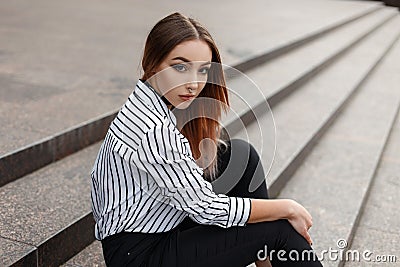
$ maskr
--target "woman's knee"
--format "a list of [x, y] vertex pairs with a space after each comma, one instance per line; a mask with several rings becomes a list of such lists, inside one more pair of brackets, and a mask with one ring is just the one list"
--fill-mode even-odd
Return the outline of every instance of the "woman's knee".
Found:
[[[281, 249], [287, 246], [288, 242], [293, 239], [293, 237], [298, 235], [298, 234], [291, 224], [285, 219], [274, 220], [276, 221], [261, 222], [260, 225], [259, 232], [260, 236], [264, 235], [266, 240], [270, 242], [273, 241], [274, 245], [274, 249]], [[270, 239], [273, 238], [273, 240]]]
[[268, 198], [268, 195], [263, 167], [261, 163], [259, 155], [253, 145], [242, 139], [235, 138], [228, 141], [228, 149], [220, 155], [219, 159], [220, 163], [220, 169], [218, 177], [213, 183], [214, 192], [227, 194], [230, 196], [236, 196], [258, 198]]
[[251, 162], [253, 166], [255, 164], [256, 164], [260, 162], [260, 156], [258, 152], [252, 144], [245, 140], [237, 138], [235, 138], [230, 140], [230, 144], [231, 154], [235, 153], [241, 160], [246, 161], [248, 162], [248, 166]]
[[[263, 250], [259, 250], [257, 256], [262, 256], [263, 258], [269, 256], [273, 266], [277, 261], [281, 261], [281, 259], [276, 257], [278, 253], [285, 258], [286, 266], [292, 266], [294, 260], [298, 264], [295, 266], [322, 266], [318, 260], [317, 256], [304, 237], [300, 235], [286, 219], [281, 219], [279, 220], [259, 223], [257, 230], [253, 235], [263, 240]], [[303, 258], [295, 258], [297, 255], [307, 255]], [[293, 259], [288, 255], [292, 255]]]

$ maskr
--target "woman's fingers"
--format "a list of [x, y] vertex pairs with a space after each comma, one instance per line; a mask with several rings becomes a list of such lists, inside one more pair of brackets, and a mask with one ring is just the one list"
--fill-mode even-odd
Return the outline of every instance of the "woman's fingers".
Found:
[[312, 245], [312, 239], [308, 231], [306, 230], [304, 234], [305, 235], [303, 235], [310, 245]]
[[311, 237], [308, 232], [309, 227], [306, 225], [308, 225], [305, 219], [301, 218], [295, 218], [297, 219], [289, 220], [289, 221], [297, 232], [301, 235], [306, 239], [308, 243], [312, 244], [312, 240]]
[[307, 241], [311, 246], [312, 244], [312, 240], [310, 235], [308, 231], [312, 226], [313, 225], [312, 218], [309, 212], [301, 205], [296, 202], [295, 201], [295, 206], [296, 208], [292, 218], [288, 220], [294, 227]]
[[309, 220], [307, 221], [306, 228], [307, 226], [306, 231], [306, 240], [308, 241], [311, 246], [312, 244], [313, 243], [310, 235], [308, 231], [309, 231], [309, 230], [312, 226], [313, 225], [312, 221], [312, 217], [310, 216]]

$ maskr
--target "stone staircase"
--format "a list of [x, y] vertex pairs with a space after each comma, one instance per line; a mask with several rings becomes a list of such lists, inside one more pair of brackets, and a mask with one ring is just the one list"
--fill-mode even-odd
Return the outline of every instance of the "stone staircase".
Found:
[[[397, 8], [384, 6], [378, 3], [366, 3], [348, 15], [315, 30], [304, 33], [300, 37], [249, 56], [232, 58], [231, 66], [243, 72], [260, 87], [266, 99], [261, 99], [256, 91], [250, 91], [232, 78], [228, 82], [239, 96], [246, 96], [247, 106], [241, 106], [240, 100], [232, 96], [232, 103], [237, 114], [229, 114], [222, 122], [232, 137], [248, 139], [262, 155], [271, 155], [271, 144], [262, 144], [267, 138], [260, 138], [260, 129], [276, 126], [276, 147], [272, 166], [270, 158], [262, 156], [271, 198], [292, 198], [303, 204], [312, 213], [314, 223], [311, 232], [317, 254], [330, 248], [343, 251], [370, 249], [376, 255], [396, 255], [399, 260], [400, 223], [396, 204], [400, 203], [398, 175], [400, 159], [399, 117], [400, 97], [400, 14]], [[3, 215], [0, 221], [0, 266], [104, 266], [100, 242], [94, 240], [90, 198], [89, 175], [102, 138], [117, 110], [110, 111], [64, 130], [55, 132], [47, 137], [4, 153], [0, 159], [0, 210]], [[368, 266], [375, 262], [359, 262], [329, 258], [325, 255], [323, 266]], [[265, 100], [270, 106], [273, 113], [264, 113]]]

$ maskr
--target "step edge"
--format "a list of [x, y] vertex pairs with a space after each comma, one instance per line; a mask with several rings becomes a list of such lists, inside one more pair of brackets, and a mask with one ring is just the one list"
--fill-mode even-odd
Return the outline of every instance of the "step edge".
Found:
[[279, 196], [279, 193], [291, 178], [294, 173], [311, 151], [314, 146], [339, 116], [342, 111], [365, 83], [375, 71], [378, 66], [391, 50], [400, 37], [400, 31], [389, 43], [389, 44], [384, 50], [380, 57], [372, 64], [364, 76], [358, 81], [353, 89], [345, 96], [343, 101], [337, 106], [337, 108], [326, 117], [318, 128], [302, 146], [291, 158], [278, 173], [273, 180], [268, 191], [271, 191], [270, 195], [273, 197]]
[[[250, 108], [240, 112], [238, 117], [222, 123], [230, 134], [234, 135], [241, 129], [242, 125], [247, 125], [253, 122], [257, 115], [262, 113], [266, 101], [271, 109], [272, 108], [279, 103], [296, 90], [302, 86], [332, 64], [360, 42], [396, 17], [397, 14], [390, 14], [376, 24], [350, 43], [345, 45], [343, 48], [333, 53], [318, 64], [308, 69], [286, 84]], [[223, 139], [227, 139], [226, 129], [223, 136]]]
[[[395, 124], [397, 119], [400, 115], [400, 97], [398, 103], [391, 121], [389, 126], [385, 134], [384, 142], [380, 148], [378, 153], [378, 157], [374, 165], [373, 172], [372, 172], [365, 192], [362, 198], [360, 207], [357, 211], [357, 214], [350, 231], [349, 235], [346, 240], [347, 241], [347, 245], [343, 252], [345, 252], [350, 249], [354, 240], [355, 234], [359, 226], [368, 200], [371, 193], [371, 190], [374, 184], [380, 164], [382, 163], [382, 159], [385, 152]], [[375, 69], [380, 63], [390, 52], [392, 50], [396, 43], [400, 41], [400, 31], [397, 36], [394, 39], [394, 40], [385, 52], [384, 56], [380, 59]], [[338, 267], [344, 267], [346, 262], [344, 259], [339, 261]], [[374, 71], [373, 69], [372, 75]]]
[[377, 5], [357, 14], [350, 17], [337, 22], [335, 22], [322, 28], [306, 34], [299, 38], [279, 45], [272, 49], [261, 53], [257, 55], [253, 55], [246, 59], [234, 65], [236, 69], [243, 72], [248, 71], [258, 66], [276, 58], [287, 52], [288, 52], [300, 47], [337, 29], [369, 15], [383, 9], [385, 7], [382, 5]]

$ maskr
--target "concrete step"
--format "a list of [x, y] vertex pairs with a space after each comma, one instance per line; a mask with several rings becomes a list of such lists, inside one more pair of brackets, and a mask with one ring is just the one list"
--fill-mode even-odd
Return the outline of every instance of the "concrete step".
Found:
[[27, 146], [23, 147], [4, 155], [0, 159], [0, 186], [16, 180], [46, 165], [61, 159], [86, 147], [104, 138], [106, 132], [117, 111], [112, 111], [101, 116], [82, 123], [74, 127], [63, 131], [55, 135], [47, 137]]
[[[339, 59], [353, 47], [398, 15], [398, 12], [393, 9], [384, 9], [334, 31], [323, 38], [315, 40], [295, 50], [289, 52], [269, 62], [260, 66], [257, 69], [248, 71], [244, 76], [237, 72], [229, 76], [233, 78], [229, 80], [227, 84], [230, 91], [230, 99], [233, 109], [224, 120], [231, 125], [224, 124], [230, 134], [234, 135], [255, 120], [255, 116], [260, 117], [265, 113], [270, 113], [268, 108], [265, 104], [265, 99], [272, 108], [302, 85]], [[271, 114], [269, 114], [269, 119], [264, 119], [267, 128], [271, 125], [267, 122], [272, 120]], [[263, 85], [263, 88], [257, 88], [254, 84]], [[237, 120], [240, 115], [241, 120]]]
[[[320, 256], [323, 250], [337, 250], [346, 243], [351, 244], [360, 216], [363, 211], [371, 183], [374, 177], [400, 104], [400, 92], [398, 88], [398, 75], [394, 75], [398, 69], [398, 55], [400, 47], [400, 43], [398, 40], [380, 64], [344, 109], [338, 118], [316, 145], [283, 189], [279, 195], [280, 198], [293, 198], [303, 204], [312, 213], [314, 225], [311, 230], [315, 249]], [[344, 262], [325, 254], [324, 266], [342, 266]]]
[[106, 266], [104, 260], [102, 252], [101, 242], [96, 240], [91, 244], [83, 250], [80, 253], [73, 257], [61, 266], [64, 267], [81, 267], [86, 266], [101, 267]]
[[[0, 262], [13, 263], [20, 261], [28, 261], [33, 255], [39, 266], [53, 266], [63, 263], [73, 255], [79, 252], [94, 240], [93, 226], [94, 222], [91, 212], [90, 193], [90, 172], [101, 144], [96, 144], [74, 154], [4, 186], [0, 188], [0, 212], [2, 216], [0, 223], [0, 251], [6, 252], [0, 254]], [[13, 246], [19, 248], [14, 250]]]
[[[338, 67], [332, 66], [338, 70], [318, 78], [328, 84], [325, 90], [327, 90], [335, 79], [334, 75], [340, 74], [342, 68], [346, 68], [352, 60], [365, 59], [364, 65], [368, 68], [373, 62], [373, 57], [363, 57], [372, 47], [365, 44], [371, 35], [381, 34], [374, 39], [384, 38], [389, 38], [388, 31], [393, 33], [398, 19], [398, 12], [393, 9], [386, 9], [359, 20], [345, 27], [336, 30], [324, 38], [313, 41], [302, 47], [287, 53], [276, 59], [248, 72], [243, 76], [236, 72], [228, 82], [228, 86], [231, 92], [230, 99], [233, 109], [224, 120], [230, 124], [228, 125], [223, 123], [231, 136], [238, 135], [245, 139], [249, 138], [252, 143], [259, 147], [264, 159], [264, 168], [269, 169], [274, 161], [270, 183], [271, 196], [276, 195], [304, 157], [309, 149], [333, 119], [329, 119], [334, 113], [323, 113], [334, 110], [335, 102], [320, 102], [306, 113], [301, 108], [313, 105], [307, 104], [323, 94], [312, 86], [306, 90], [311, 93], [296, 92], [298, 88], [338, 61], [343, 62]], [[280, 136], [275, 138], [284, 138], [284, 148], [274, 155], [275, 145], [274, 118], [276, 111], [271, 112], [263, 100], [264, 98], [274, 110], [275, 105], [286, 103], [277, 110], [284, 110], [285, 115], [275, 123], [286, 128], [285, 124], [289, 123], [295, 127], [301, 121], [293, 121], [292, 113], [286, 114], [297, 108], [297, 113], [303, 116], [301, 123], [305, 123], [309, 125], [303, 133], [296, 136], [292, 143], [287, 143], [288, 136]], [[326, 92], [338, 101], [354, 88], [353, 84], [339, 86], [342, 91]], [[360, 44], [365, 48], [357, 53], [348, 51]], [[373, 49], [377, 48], [377, 58], [381, 55], [382, 48], [377, 45]], [[298, 95], [290, 101], [283, 100], [294, 93]], [[352, 59], [341, 59], [349, 53], [353, 53]], [[361, 69], [356, 69], [359, 73], [360, 79], [365, 76]], [[266, 88], [257, 88], [254, 84], [265, 85]], [[319, 114], [307, 114], [315, 110], [320, 110]], [[306, 143], [299, 140], [312, 138]], [[310, 116], [314, 119], [313, 123], [308, 122]], [[286, 133], [293, 133], [289, 127]], [[307, 144], [303, 147], [295, 147], [301, 144]], [[215, 189], [219, 190], [218, 180]], [[348, 78], [356, 79], [356, 75]], [[257, 124], [251, 125], [256, 120]], [[373, 43], [373, 39], [368, 42]], [[354, 79], [354, 83], [359, 81]], [[269, 138], [264, 138], [261, 134]], [[246, 135], [250, 133], [250, 137]]]
[[400, 188], [398, 177], [400, 162], [400, 117], [398, 112], [396, 121], [391, 133], [376, 174], [373, 180], [369, 194], [362, 213], [360, 221], [355, 233], [352, 243], [346, 246], [347, 252], [354, 251], [359, 257], [348, 254], [348, 258], [344, 258], [346, 267], [360, 266], [360, 262], [366, 265], [381, 264], [385, 263], [391, 266], [400, 261], [400, 242], [399, 244], [400, 236], [400, 211], [398, 207], [400, 202], [400, 197], [398, 193]]
[[[271, 196], [276, 196], [296, 169], [300, 165], [311, 149], [344, 107], [350, 96], [357, 90], [360, 83], [368, 76], [368, 72], [374, 68], [399, 32], [395, 26], [400, 22], [400, 16], [397, 17], [385, 25], [378, 31], [372, 34], [361, 43], [334, 64], [326, 69], [309, 82], [272, 108], [273, 115], [276, 128], [276, 149], [273, 160], [273, 164], [271, 167], [271, 148], [268, 134], [271, 123], [261, 125], [251, 124], [237, 134], [242, 138], [248, 138], [255, 146], [262, 155], [265, 170], [270, 170], [267, 178]], [[266, 84], [268, 79], [258, 76], [259, 84]], [[259, 120], [266, 123], [271, 119], [260, 116]], [[357, 69], [353, 64], [357, 61]], [[261, 136], [266, 133], [266, 137]]]
[[22, 242], [11, 240], [7, 238], [0, 237], [0, 253], [1, 251], [0, 260], [0, 266], [37, 266], [36, 247], [31, 245], [22, 243]]
[[[5, 127], [1, 131], [6, 133], [7, 139], [3, 140], [5, 144], [0, 144], [1, 149], [0, 166], [0, 186], [19, 178], [33, 171], [83, 148], [102, 139], [109, 124], [116, 112], [115, 108], [121, 104], [130, 90], [122, 90], [118, 86], [105, 92], [99, 85], [97, 90], [83, 88], [78, 91], [74, 90], [42, 99], [24, 104], [25, 113], [20, 115], [8, 117], [0, 120], [4, 122]], [[339, 28], [370, 16], [376, 17], [375, 13], [379, 13], [378, 18], [382, 14], [390, 13], [389, 9], [384, 9], [380, 6], [372, 5], [367, 5], [358, 12], [346, 13], [350, 11], [344, 12], [347, 16], [325, 26], [320, 29], [314, 30], [294, 40], [287, 41], [274, 48], [270, 48], [265, 51], [255, 53], [252, 57], [243, 58], [232, 66], [243, 71], [247, 71], [255, 67], [292, 50], [300, 47]], [[1, 107], [5, 110], [17, 109], [14, 104], [2, 103]], [[89, 120], [65, 130], [66, 125], [73, 125], [80, 122], [85, 118]], [[44, 115], [46, 114], [62, 114], [62, 119], [56, 116], [50, 117]], [[93, 119], [89, 119], [102, 113], [101, 110], [110, 112]], [[64, 103], [68, 103], [68, 109], [61, 107]], [[26, 113], [35, 115], [27, 117]], [[88, 105], [94, 108], [87, 110]], [[37, 114], [42, 110], [45, 114]], [[82, 110], [81, 106], [85, 106], [85, 111]], [[22, 166], [18, 163], [27, 162]], [[17, 125], [23, 125], [23, 130]], [[40, 153], [40, 158], [36, 157]]]
[[[317, 74], [342, 56], [355, 45], [362, 41], [370, 34], [377, 30], [389, 20], [399, 13], [393, 8], [388, 8], [379, 10], [367, 16], [365, 16], [351, 23], [336, 29], [330, 32], [321, 38], [315, 39], [302, 46], [287, 52], [263, 64], [259, 64], [256, 69], [246, 69], [245, 73], [255, 84], [264, 85], [262, 92], [270, 98], [269, 102], [272, 107], [279, 101], [278, 95], [283, 96], [291, 92], [305, 82]], [[233, 91], [244, 97], [251, 106], [255, 106], [261, 102], [258, 93], [245, 88], [243, 78], [237, 79], [228, 80], [228, 87]], [[236, 98], [231, 98], [238, 112], [241, 112], [246, 109], [241, 100]]]
[[[381, 264], [385, 263], [391, 266], [395, 266], [395, 262], [400, 262], [400, 226], [400, 210], [398, 207], [400, 203], [400, 197], [399, 193], [400, 185], [399, 181], [400, 165], [400, 115], [398, 110], [397, 116], [377, 169], [369, 190], [357, 229], [355, 231], [353, 242], [348, 242], [347, 248], [362, 253], [367, 250], [373, 253], [370, 256], [371, 261], [369, 262], [361, 256], [359, 262], [350, 258], [346, 261], [345, 266], [360, 266], [361, 262], [366, 265]], [[400, 59], [400, 46], [398, 43], [393, 52], [382, 67], [382, 70], [378, 73], [381, 75], [380, 80], [376, 79], [373, 85], [377, 88], [381, 88], [381, 81], [390, 81], [392, 91], [398, 91], [400, 82], [400, 67], [398, 63]], [[390, 257], [395, 256], [396, 258]]]

